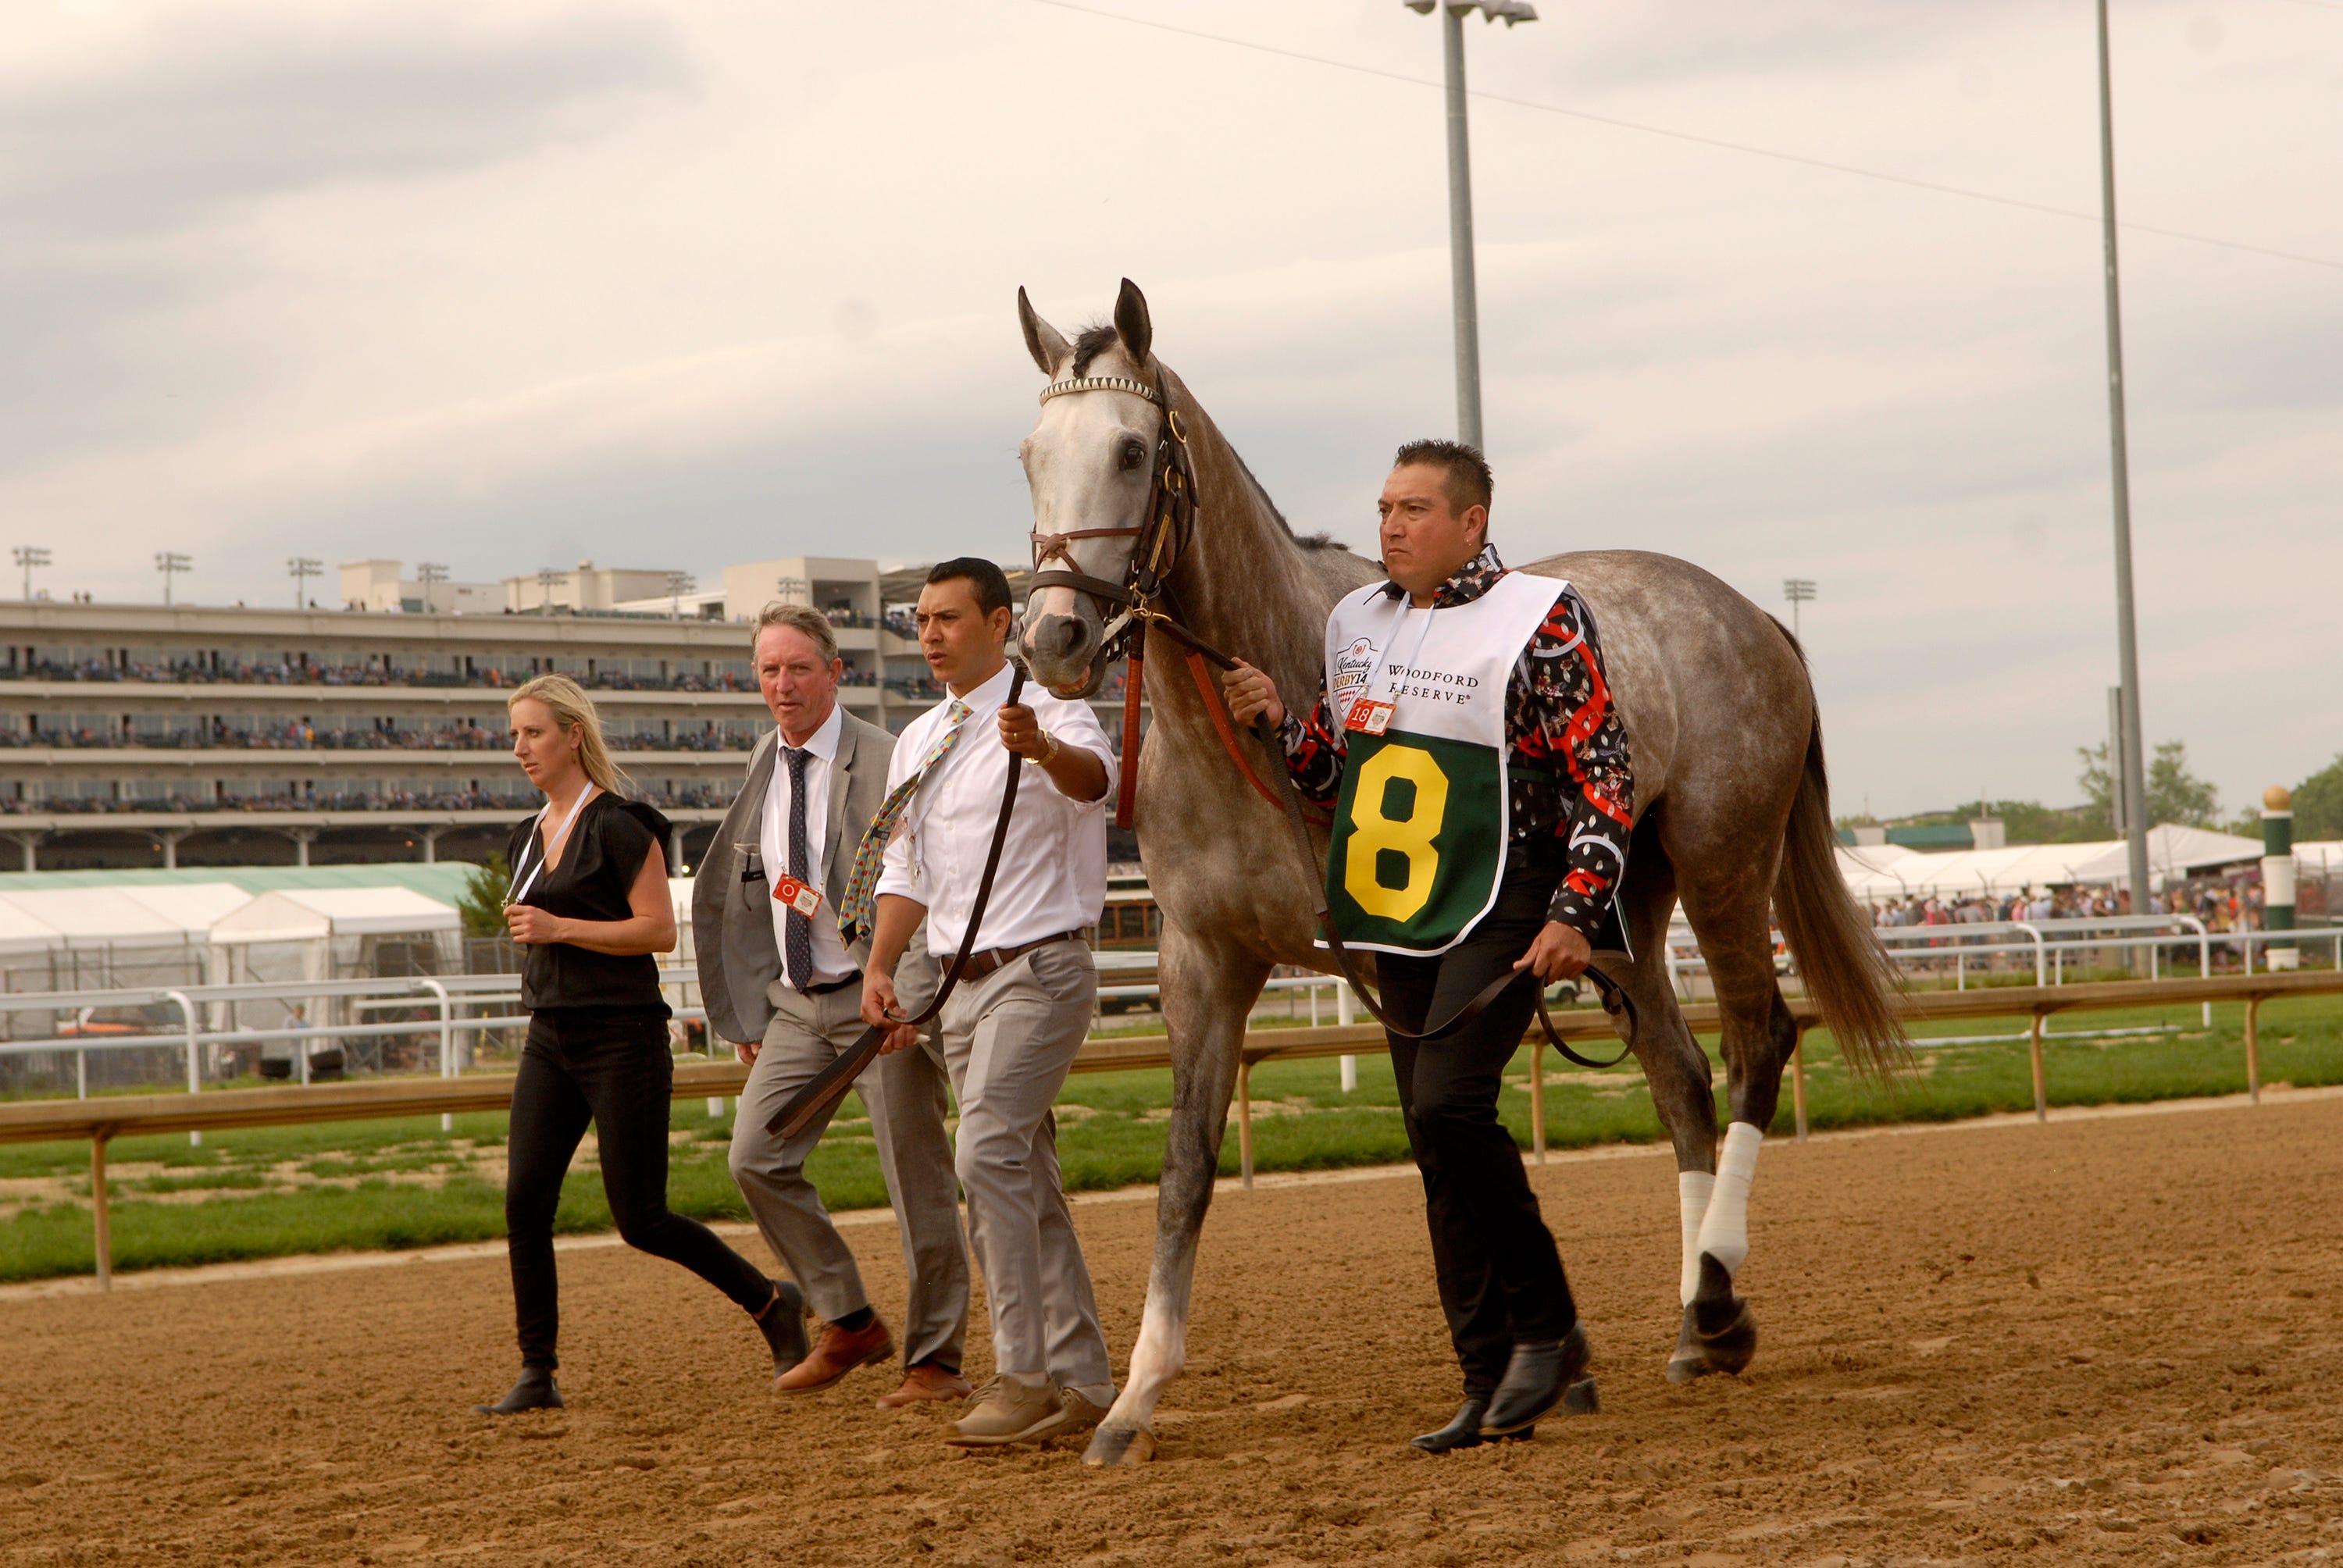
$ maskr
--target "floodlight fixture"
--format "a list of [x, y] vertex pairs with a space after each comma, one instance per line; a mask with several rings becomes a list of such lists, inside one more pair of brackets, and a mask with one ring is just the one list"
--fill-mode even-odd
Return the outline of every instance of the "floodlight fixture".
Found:
[[296, 581], [296, 608], [302, 608], [306, 601], [306, 578], [322, 576], [322, 562], [315, 558], [297, 556], [287, 559], [288, 575]]
[[1793, 608], [1794, 621], [1793, 633], [1795, 638], [1800, 634], [1799, 607], [1815, 599], [1816, 596], [1816, 585], [1814, 580], [1795, 578], [1784, 579], [1784, 596]]
[[156, 551], [154, 556], [156, 569], [164, 576], [164, 603], [167, 606], [173, 602], [172, 594], [173, 578], [177, 575], [191, 570], [192, 558], [181, 551]]
[[1504, 21], [1509, 27], [1538, 18], [1535, 5], [1522, 0], [1403, 0], [1409, 9], [1426, 16], [1439, 11], [1443, 43], [1452, 260], [1452, 298], [1457, 397], [1457, 430], [1460, 440], [1475, 447], [1483, 446], [1476, 279], [1473, 235], [1468, 123], [1462, 21], [1477, 8], [1487, 22]]
[[30, 581], [32, 572], [35, 568], [45, 568], [52, 564], [51, 552], [45, 547], [19, 546], [14, 548], [13, 554], [15, 564], [24, 570], [24, 598], [29, 603], [33, 598]]

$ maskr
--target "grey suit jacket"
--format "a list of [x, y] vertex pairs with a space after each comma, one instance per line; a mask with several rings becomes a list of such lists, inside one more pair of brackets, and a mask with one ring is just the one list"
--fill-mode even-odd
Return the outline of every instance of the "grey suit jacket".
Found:
[[[762, 1040], [771, 1016], [767, 987], [783, 972], [771, 913], [772, 870], [762, 864], [761, 829], [779, 741], [778, 729], [764, 736], [753, 752], [746, 779], [695, 875], [692, 900], [694, 946], [703, 1002], [714, 1034], [737, 1042]], [[836, 920], [857, 848], [884, 802], [894, 736], [843, 711], [830, 786], [822, 878], [824, 902], [815, 920]], [[924, 1008], [936, 989], [939, 968], [915, 936], [895, 975], [900, 1004], [910, 1013]], [[869, 963], [868, 933], [850, 952], [858, 964]]]

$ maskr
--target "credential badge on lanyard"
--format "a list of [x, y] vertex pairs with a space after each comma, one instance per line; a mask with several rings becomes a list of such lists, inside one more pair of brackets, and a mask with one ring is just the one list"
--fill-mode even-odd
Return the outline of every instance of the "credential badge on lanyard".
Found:
[[[506, 907], [518, 904], [529, 890], [544, 865], [544, 858], [541, 851], [536, 864], [529, 867], [528, 876], [512, 888], [504, 900]], [[586, 803], [596, 792], [596, 787], [589, 782], [565, 818], [558, 834], [566, 841], [570, 830]], [[538, 830], [524, 847], [523, 858], [526, 864], [529, 846], [543, 841], [542, 830], [552, 803], [548, 801], [538, 815], [537, 825]]]

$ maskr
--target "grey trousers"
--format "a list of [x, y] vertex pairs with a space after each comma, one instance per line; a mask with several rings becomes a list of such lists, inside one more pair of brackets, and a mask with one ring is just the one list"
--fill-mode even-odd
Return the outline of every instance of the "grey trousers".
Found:
[[986, 1281], [998, 1372], [1031, 1383], [1045, 1378], [1103, 1405], [1113, 1400], [1111, 1372], [1090, 1279], [1062, 1191], [1051, 1107], [1093, 1016], [1098, 979], [1090, 953], [1079, 940], [1050, 944], [955, 990], [940, 1020], [945, 1057], [960, 1107], [956, 1168], [967, 1197], [970, 1234]]
[[[768, 990], [774, 1015], [741, 1095], [729, 1152], [729, 1167], [764, 1240], [802, 1288], [814, 1312], [832, 1322], [870, 1304], [853, 1256], [802, 1168], [828, 1124], [826, 1118], [784, 1141], [765, 1129], [786, 1101], [861, 1034], [860, 986], [808, 997], [777, 980]], [[944, 1126], [948, 1102], [941, 1055], [931, 1037], [915, 1048], [881, 1057], [857, 1080], [856, 1089], [869, 1112], [882, 1173], [899, 1223], [910, 1291], [899, 1340], [907, 1366], [930, 1361], [956, 1370], [961, 1367], [971, 1278], [961, 1233], [951, 1145]]]

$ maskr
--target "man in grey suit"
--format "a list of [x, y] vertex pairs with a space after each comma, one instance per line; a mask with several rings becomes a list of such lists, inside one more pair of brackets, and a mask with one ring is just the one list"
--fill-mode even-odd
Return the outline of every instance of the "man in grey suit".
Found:
[[[694, 942], [710, 1030], [731, 1041], [750, 1072], [739, 1101], [729, 1162], [765, 1241], [794, 1277], [822, 1327], [804, 1360], [775, 1379], [781, 1393], [810, 1392], [894, 1354], [893, 1339], [870, 1302], [853, 1257], [802, 1169], [828, 1118], [785, 1140], [765, 1130], [780, 1106], [861, 1035], [861, 970], [870, 955], [868, 933], [849, 948], [837, 919], [857, 847], [884, 800], [894, 738], [838, 707], [842, 664], [827, 618], [803, 605], [768, 605], [753, 630], [755, 672], [778, 729], [754, 750], [747, 777], [699, 870], [693, 891]], [[970, 1287], [951, 1143], [945, 1130], [949, 1078], [933, 1038], [882, 1056], [857, 1081], [900, 1230], [909, 1283], [902, 1385], [876, 1402], [884, 1409], [969, 1396], [961, 1368]], [[902, 961], [894, 979], [915, 1009], [934, 993], [938, 969], [923, 950]]]

